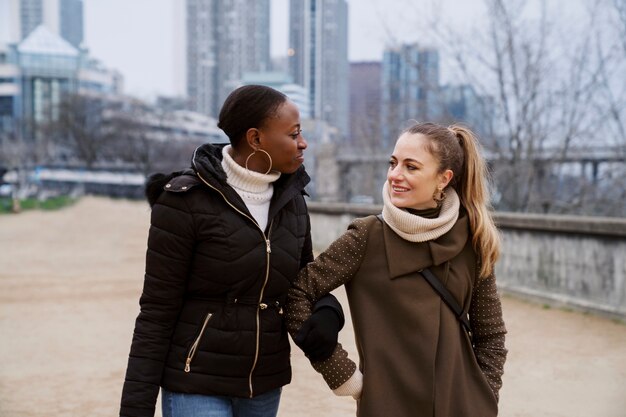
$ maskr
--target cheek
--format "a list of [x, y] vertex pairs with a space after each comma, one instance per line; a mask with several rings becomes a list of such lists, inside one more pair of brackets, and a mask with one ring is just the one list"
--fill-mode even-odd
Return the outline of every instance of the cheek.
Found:
[[283, 154], [290, 152], [293, 152], [294, 149], [296, 149], [295, 142], [289, 140], [285, 140], [276, 145], [276, 150], [279, 152]]

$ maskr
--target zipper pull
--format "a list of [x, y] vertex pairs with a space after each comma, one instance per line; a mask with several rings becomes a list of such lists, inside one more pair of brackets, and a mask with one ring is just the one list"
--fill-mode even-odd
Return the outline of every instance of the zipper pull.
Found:
[[190, 372], [190, 368], [191, 358], [187, 358], [186, 363], [184, 370], [187, 374], [188, 373]]
[[270, 239], [266, 239], [266, 249], [267, 253], [271, 253]]

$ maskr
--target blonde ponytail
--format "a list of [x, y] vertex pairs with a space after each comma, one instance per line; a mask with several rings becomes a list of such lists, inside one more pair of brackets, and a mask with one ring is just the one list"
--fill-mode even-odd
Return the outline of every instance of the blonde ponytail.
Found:
[[499, 256], [500, 240], [498, 232], [490, 210], [490, 204], [487, 166], [480, 152], [480, 148], [477, 138], [469, 129], [459, 125], [453, 125], [448, 127], [458, 139], [463, 151], [464, 157], [462, 171], [459, 180], [455, 185], [463, 206], [466, 208], [469, 218], [471, 231], [473, 236], [472, 241], [473, 246], [480, 259], [480, 265], [479, 278], [486, 278], [492, 274]]

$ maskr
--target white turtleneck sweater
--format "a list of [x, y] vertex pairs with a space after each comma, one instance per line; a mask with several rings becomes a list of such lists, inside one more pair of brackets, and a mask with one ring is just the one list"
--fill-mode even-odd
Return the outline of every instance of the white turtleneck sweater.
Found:
[[273, 195], [273, 184], [281, 175], [279, 172], [273, 171], [267, 175], [252, 171], [247, 170], [236, 162], [231, 158], [232, 147], [228, 145], [222, 149], [223, 160], [221, 164], [227, 176], [227, 182], [241, 197], [249, 211], [260, 227], [264, 231], [267, 225], [269, 208], [270, 202]]

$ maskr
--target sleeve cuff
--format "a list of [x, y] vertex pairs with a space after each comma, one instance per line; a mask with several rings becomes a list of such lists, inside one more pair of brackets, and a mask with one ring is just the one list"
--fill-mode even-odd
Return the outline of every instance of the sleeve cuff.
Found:
[[360, 398], [361, 396], [363, 384], [363, 375], [359, 369], [356, 369], [353, 375], [345, 382], [340, 386], [332, 391], [336, 396], [352, 396], [355, 400]]

